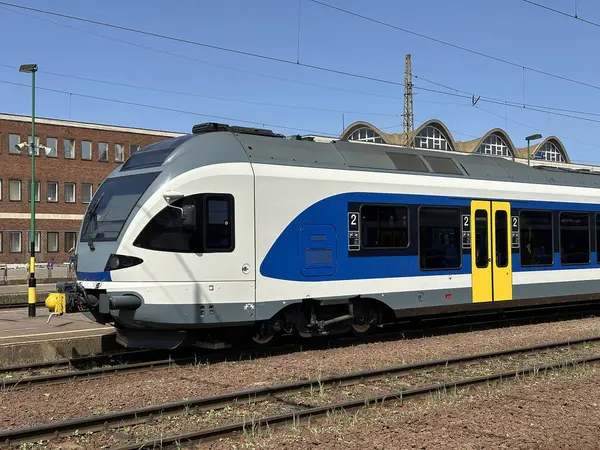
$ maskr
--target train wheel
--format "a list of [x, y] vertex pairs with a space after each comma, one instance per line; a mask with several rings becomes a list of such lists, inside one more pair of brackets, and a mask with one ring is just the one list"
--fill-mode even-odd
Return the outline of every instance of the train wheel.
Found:
[[264, 346], [269, 344], [275, 338], [276, 334], [272, 327], [268, 323], [264, 323], [259, 325], [252, 334], [251, 338], [252, 342], [256, 346]]
[[351, 332], [356, 336], [364, 336], [368, 334], [371, 329], [371, 324], [367, 322], [359, 321], [353, 321], [351, 325]]

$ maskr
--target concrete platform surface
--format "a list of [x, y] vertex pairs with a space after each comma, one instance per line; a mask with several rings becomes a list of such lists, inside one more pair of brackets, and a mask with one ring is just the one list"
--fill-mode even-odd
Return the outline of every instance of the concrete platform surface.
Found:
[[0, 311], [0, 367], [12, 365], [56, 360], [98, 353], [114, 349], [115, 345], [115, 335], [113, 326], [100, 325], [88, 319], [82, 314], [69, 314], [53, 317], [50, 323], [46, 324], [49, 313], [45, 309], [37, 308], [37, 317], [31, 318], [27, 317], [27, 309], [17, 309]]

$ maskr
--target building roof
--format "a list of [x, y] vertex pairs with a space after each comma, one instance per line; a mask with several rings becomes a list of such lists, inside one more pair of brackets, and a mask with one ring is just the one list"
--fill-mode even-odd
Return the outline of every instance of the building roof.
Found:
[[[512, 156], [516, 158], [527, 158], [527, 147], [516, 147], [507, 132], [500, 128], [493, 128], [480, 137], [467, 141], [456, 141], [449, 129], [441, 120], [432, 119], [425, 122], [415, 129], [413, 146], [419, 148], [427, 148], [456, 151], [464, 153], [481, 153], [502, 156]], [[341, 133], [340, 140], [361, 140], [396, 145], [409, 146], [410, 140], [406, 133], [386, 133], [368, 122], [358, 121], [351, 124]], [[531, 144], [530, 149], [531, 159], [544, 159], [552, 161], [570, 163], [571, 161], [565, 147], [557, 136], [549, 136], [538, 142]], [[443, 147], [425, 147], [419, 138], [421, 135], [425, 139], [443, 140], [446, 144], [439, 144]], [[361, 135], [356, 139], [357, 134], [361, 133], [363, 129], [366, 130], [364, 139]], [[547, 157], [548, 148], [552, 150]], [[493, 151], [504, 152], [502, 155]], [[433, 135], [429, 136], [431, 132], [433, 128]]]
[[[92, 129], [97, 130], [124, 132], [156, 136], [173, 137], [183, 136], [185, 134], [167, 131], [128, 127], [91, 123], [80, 122], [65, 120], [36, 117], [35, 120], [37, 124], [42, 124], [59, 126], [63, 126]], [[31, 116], [27, 116], [10, 114], [6, 114], [0, 113], [0, 120], [5, 120], [21, 122], [31, 122]]]

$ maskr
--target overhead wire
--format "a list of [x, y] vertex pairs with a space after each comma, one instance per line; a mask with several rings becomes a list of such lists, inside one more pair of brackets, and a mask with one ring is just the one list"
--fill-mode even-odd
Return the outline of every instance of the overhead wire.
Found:
[[593, 26], [600, 28], [600, 23], [589, 20], [582, 18], [576, 14], [570, 14], [564, 11], [559, 10], [546, 5], [535, 2], [531, 0], [522, 0], [524, 2], [543, 9], [565, 16], [569, 18], [574, 19]]
[[595, 89], [600, 91], [600, 85], [597, 85], [557, 74], [529, 66], [485, 53], [460, 45], [436, 38], [404, 28], [361, 14], [336, 6], [327, 3], [320, 0], [308, 0], [314, 3], [330, 9], [374, 23], [428, 40], [443, 45], [502, 63], [515, 67], [565, 81]]
[[[257, 121], [253, 121], [210, 114], [192, 111], [165, 107], [117, 99], [74, 92], [40, 86], [36, 86], [36, 89], [57, 93], [110, 102], [121, 104], [152, 109], [180, 113], [189, 115], [198, 116], [235, 122], [246, 123], [250, 124], [290, 130], [295, 131], [300, 131], [328, 136], [335, 134], [328, 132], [287, 126]], [[30, 88], [31, 86], [27, 84], [0, 79], [1, 83]]]

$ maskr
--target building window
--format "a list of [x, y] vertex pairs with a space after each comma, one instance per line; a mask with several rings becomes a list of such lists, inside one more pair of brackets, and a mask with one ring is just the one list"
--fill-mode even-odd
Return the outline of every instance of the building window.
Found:
[[553, 232], [552, 215], [551, 211], [539, 211], [523, 210], [520, 214], [520, 257], [522, 266], [551, 266], [553, 263]]
[[114, 150], [115, 158], [115, 162], [123, 162], [124, 160], [124, 145], [122, 144], [115, 144], [115, 152]]
[[562, 154], [562, 153], [554, 143], [550, 142], [546, 142], [540, 150], [536, 151], [535, 156], [534, 154], [534, 159], [539, 160], [545, 160], [555, 162], [566, 162]]
[[[40, 154], [39, 152], [40, 140], [39, 136], [35, 136], [34, 149], [36, 157], [37, 156], [41, 155]], [[33, 143], [33, 139], [31, 135], [29, 135], [28, 138], [28, 142], [29, 144]], [[29, 155], [31, 155], [31, 147], [29, 150]]]
[[12, 154], [18, 154], [22, 153], [15, 147], [21, 142], [21, 136], [16, 134], [9, 134], [9, 153]]
[[65, 159], [74, 159], [75, 157], [75, 140], [71, 139], [64, 139], [64, 155]]
[[47, 201], [50, 202], [58, 202], [58, 183], [56, 182], [47, 182]]
[[109, 144], [100, 142], [99, 144], [98, 142], [98, 160], [101, 161], [108, 161], [108, 145]]
[[443, 150], [448, 150], [452, 151], [454, 150], [448, 138], [437, 128], [430, 125], [421, 130], [415, 138], [414, 144], [416, 148]]
[[[41, 232], [37, 231], [35, 233], [35, 252], [40, 254], [41, 250]], [[28, 235], [27, 248], [29, 251], [30, 247], [30, 242], [31, 236], [29, 231]]]
[[2, 195], [3, 197], [2, 191], [3, 193], [2, 186], [2, 179], [0, 179], [0, 200], [2, 200]]
[[82, 191], [81, 195], [82, 197], [82, 203], [90, 203], [93, 196], [93, 185], [88, 183], [82, 183], [81, 187]]
[[492, 134], [487, 138], [484, 141], [477, 150], [477, 153], [495, 156], [509, 156], [512, 154], [509, 148], [502, 138], [496, 134]]
[[351, 140], [367, 142], [383, 143], [385, 142], [382, 136], [381, 136], [370, 128], [366, 127], [362, 127], [355, 130], [348, 138], [348, 140]]
[[85, 160], [91, 160], [92, 158], [92, 145], [91, 141], [82, 141], [81, 145], [82, 151], [81, 149], [82, 159]]
[[64, 199], [65, 203], [75, 203], [76, 198], [75, 189], [75, 183], [65, 183], [64, 186]]
[[590, 238], [589, 213], [569, 212], [560, 212], [560, 243], [561, 265], [584, 265], [590, 263]]
[[50, 148], [52, 150], [46, 155], [49, 157], [57, 157], [57, 139], [55, 138], [49, 137], [48, 139], [47, 137], [47, 142], [46, 146]]
[[65, 232], [65, 242], [64, 251], [67, 253], [71, 252], [75, 247], [76, 244], [77, 234], [76, 232]]
[[1, 230], [0, 232], [0, 253], [4, 252], [3, 251], [3, 234]]
[[[35, 201], [40, 203], [41, 199], [41, 182], [36, 180], [35, 185]], [[28, 186], [28, 201], [31, 202], [31, 180], [29, 180], [27, 184]]]
[[47, 235], [47, 251], [50, 253], [54, 253], [59, 251], [59, 233], [57, 232], [48, 232]]
[[12, 231], [10, 232], [9, 233], [9, 252], [12, 253], [21, 253], [22, 251], [22, 236], [21, 232], [17, 231]]
[[130, 156], [137, 152], [139, 150], [139, 146], [136, 144], [130, 144]]
[[384, 205], [362, 205], [361, 210], [361, 222], [362, 246], [365, 248], [404, 248], [408, 246], [408, 209], [406, 206]]
[[419, 262], [421, 270], [434, 270], [457, 269], [462, 266], [460, 242], [461, 230], [461, 218], [460, 209], [456, 208], [422, 207], [419, 210]]
[[22, 199], [21, 181], [19, 180], [9, 180], [9, 200], [12, 201], [21, 201]]

